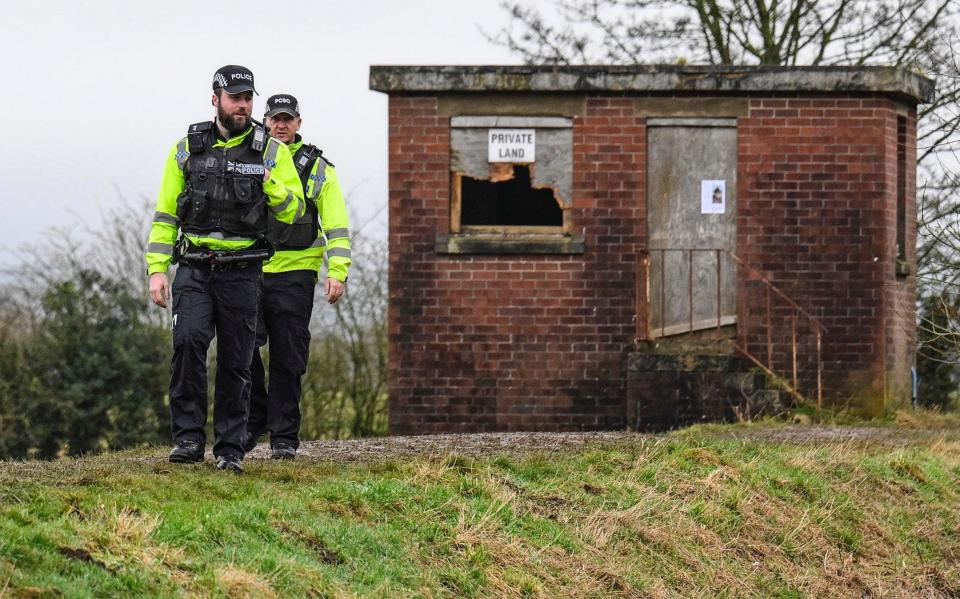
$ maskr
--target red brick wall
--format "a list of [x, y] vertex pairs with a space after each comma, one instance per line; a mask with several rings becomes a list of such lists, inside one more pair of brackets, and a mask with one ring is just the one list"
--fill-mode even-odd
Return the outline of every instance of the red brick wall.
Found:
[[[884, 371], [895, 366], [900, 376], [909, 374], [907, 362], [912, 360], [911, 343], [901, 335], [893, 350], [895, 328], [909, 329], [914, 314], [903, 303], [913, 293], [912, 281], [897, 281], [895, 276], [896, 154], [896, 104], [886, 98], [790, 98], [752, 99], [748, 117], [739, 120], [738, 251], [747, 263], [761, 270], [795, 301], [819, 318], [828, 329], [823, 338], [824, 386], [828, 398], [876, 413], [884, 408], [884, 394], [891, 391]], [[765, 355], [765, 327], [756, 325], [763, 300], [755, 286], [742, 281], [739, 320], [752, 350]], [[774, 318], [774, 355], [780, 371], [788, 373], [790, 354], [788, 312], [781, 310]], [[813, 336], [800, 332], [800, 347], [808, 362], [813, 355]], [[908, 230], [908, 245], [914, 244], [915, 230]], [[907, 174], [916, 176], [912, 165]]]
[[[646, 130], [631, 97], [588, 97], [584, 114], [574, 119], [573, 203], [566, 216], [573, 232], [586, 235], [584, 255], [452, 255], [435, 253], [436, 236], [450, 234], [449, 118], [439, 116], [435, 96], [391, 96], [389, 112], [390, 192], [390, 269], [389, 360], [390, 425], [392, 433], [512, 430], [577, 430], [625, 427], [626, 365], [634, 334], [636, 255], [645, 246]], [[813, 98], [800, 96], [750, 100], [749, 115], [738, 120], [737, 253], [823, 322], [828, 329], [823, 341], [827, 398], [878, 411], [888, 396], [902, 400], [913, 357], [913, 278], [895, 277], [896, 159], [896, 114], [907, 109], [891, 100], [871, 98]], [[766, 335], [758, 316], [765, 298], [741, 271], [738, 293], [740, 329], [751, 350], [765, 356]], [[779, 370], [789, 372], [790, 326], [782, 309], [774, 320], [774, 353]], [[814, 337], [800, 327], [801, 367], [812, 365]], [[909, 112], [908, 180], [914, 181], [915, 114]], [[914, 185], [908, 187], [908, 247], [915, 245]]]
[[[910, 369], [915, 364], [916, 338], [916, 281], [914, 271], [906, 276], [897, 276], [887, 271], [888, 277], [885, 283], [884, 312], [886, 320], [887, 353], [886, 358], [886, 378], [888, 402], [895, 404], [904, 404], [910, 400], [912, 388]], [[897, 121], [898, 115], [906, 118], [905, 150], [906, 214], [906, 262], [915, 268], [916, 258], [916, 111], [905, 107], [895, 107], [886, 114], [886, 180], [888, 188], [886, 221], [888, 237], [886, 241], [886, 265], [892, 264], [896, 258], [897, 179]]]
[[390, 268], [389, 361], [390, 426], [393, 433], [454, 431], [611, 429], [624, 426], [626, 383], [626, 352], [632, 347], [636, 253], [643, 243], [644, 212], [639, 201], [644, 189], [645, 134], [642, 120], [634, 116], [634, 102], [625, 98], [588, 99], [585, 115], [575, 119], [573, 201], [568, 218], [574, 232], [585, 234], [586, 252], [582, 255], [445, 255], [434, 253], [436, 235], [449, 233], [449, 120], [438, 116], [435, 97], [392, 97], [390, 101]]

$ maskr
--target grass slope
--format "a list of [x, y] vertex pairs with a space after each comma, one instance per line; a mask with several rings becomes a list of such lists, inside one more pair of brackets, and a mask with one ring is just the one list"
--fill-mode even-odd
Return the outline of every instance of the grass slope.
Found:
[[152, 449], [46, 463], [0, 463], [0, 597], [217, 596], [221, 597], [462, 596], [690, 597], [959, 596], [960, 585], [960, 432], [909, 433], [909, 442], [829, 440], [778, 442], [768, 427], [697, 427], [662, 437], [636, 436], [549, 454], [467, 457], [452, 455], [349, 464], [302, 458], [293, 464], [250, 460], [243, 478], [216, 472], [211, 465], [176, 467], [163, 461], [164, 450]]

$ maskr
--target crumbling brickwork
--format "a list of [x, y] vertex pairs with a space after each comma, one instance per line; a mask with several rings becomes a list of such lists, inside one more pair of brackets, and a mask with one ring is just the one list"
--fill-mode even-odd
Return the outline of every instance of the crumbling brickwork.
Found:
[[574, 124], [574, 200], [569, 217], [573, 231], [584, 232], [586, 252], [574, 255], [442, 255], [434, 252], [435, 237], [449, 233], [449, 120], [438, 116], [436, 97], [390, 97], [390, 274], [389, 379], [391, 431], [396, 433], [455, 431], [527, 430], [583, 430], [621, 428], [624, 422], [626, 355], [633, 342], [635, 254], [642, 241], [644, 207], [635, 201], [644, 188], [644, 126], [634, 113], [634, 102], [625, 98], [591, 98], [584, 114]]
[[[836, 70], [784, 72], [744, 69], [717, 74], [720, 67], [677, 67], [677, 80], [664, 79], [660, 70], [558, 66], [559, 72], [527, 67], [374, 67], [374, 88], [389, 92], [390, 271], [389, 356], [390, 429], [394, 433], [616, 429], [644, 419], [638, 408], [669, 415], [678, 410], [654, 408], [676, 396], [670, 372], [658, 371], [654, 379], [635, 367], [628, 397], [628, 359], [647, 308], [638, 296], [638, 253], [647, 248], [647, 117], [737, 119], [736, 253], [826, 326], [823, 347], [825, 399], [876, 413], [908, 399], [916, 333], [914, 319], [916, 103], [931, 97], [931, 83], [895, 69]], [[572, 120], [572, 202], [564, 207], [564, 241], [548, 244], [451, 234], [451, 116], [553, 115]], [[767, 356], [763, 288], [743, 270], [738, 272], [736, 335], [756, 355]], [[791, 311], [774, 308], [771, 355], [778, 371], [790, 372]], [[816, 338], [800, 324], [797, 336], [802, 387], [809, 393]], [[729, 414], [729, 406], [704, 406], [704, 415]], [[902, 239], [907, 250], [898, 268], [897, 239]], [[685, 422], [697, 417], [685, 408]]]

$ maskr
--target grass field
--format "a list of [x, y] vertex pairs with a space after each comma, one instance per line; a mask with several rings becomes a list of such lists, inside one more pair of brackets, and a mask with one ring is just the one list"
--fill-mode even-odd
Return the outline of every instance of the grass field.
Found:
[[907, 423], [907, 428], [885, 428], [882, 435], [809, 435], [776, 425], [696, 427], [664, 436], [621, 435], [545, 452], [513, 453], [507, 448], [472, 458], [452, 452], [348, 462], [305, 456], [290, 464], [250, 459], [242, 478], [215, 471], [211, 464], [176, 467], [165, 462], [165, 447], [53, 462], [0, 462], [0, 597], [48, 597], [215, 596], [226, 597], [468, 596], [522, 597], [955, 597], [960, 595], [960, 430]]

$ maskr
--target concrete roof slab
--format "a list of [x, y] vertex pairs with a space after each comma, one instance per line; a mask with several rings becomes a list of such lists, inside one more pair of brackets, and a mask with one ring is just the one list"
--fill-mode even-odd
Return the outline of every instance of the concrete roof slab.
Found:
[[387, 94], [477, 92], [543, 93], [558, 92], [635, 92], [639, 93], [714, 92], [754, 94], [761, 93], [777, 93], [858, 92], [905, 97], [919, 103], [928, 103], [934, 99], [935, 82], [903, 67], [874, 66], [862, 67], [697, 66], [659, 65], [623, 66], [600, 65], [552, 66], [375, 66], [370, 67], [370, 88]]

